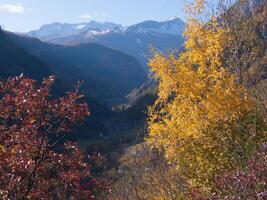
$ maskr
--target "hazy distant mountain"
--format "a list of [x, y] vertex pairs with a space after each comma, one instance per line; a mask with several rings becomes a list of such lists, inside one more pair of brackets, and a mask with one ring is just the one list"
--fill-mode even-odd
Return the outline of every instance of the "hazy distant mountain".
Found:
[[40, 29], [28, 32], [27, 35], [32, 37], [36, 37], [44, 41], [48, 41], [59, 38], [66, 37], [78, 34], [85, 32], [91, 33], [93, 35], [99, 33], [99, 34], [103, 34], [118, 28], [121, 28], [121, 26], [110, 22], [104, 22], [104, 23], [93, 21], [88, 22], [90, 23], [80, 23], [74, 24], [64, 23], [64, 24], [57, 22], [50, 24], [43, 25]]
[[133, 32], [138, 33], [146, 33], [150, 32], [174, 35], [182, 35], [184, 28], [184, 22], [178, 18], [172, 17], [167, 20], [162, 22], [152, 21], [145, 21], [141, 23], [126, 27], [121, 26], [121, 25], [110, 22], [103, 22], [91, 21], [87, 23], [78, 23], [74, 24], [66, 23], [61, 23], [57, 22], [41, 26], [38, 30], [34, 30], [25, 34], [31, 37], [36, 37], [42, 40], [46, 41], [57, 40], [60, 44], [60, 38], [63, 38], [80, 34], [84, 37], [90, 38], [99, 35], [104, 35], [112, 32], [123, 33]]
[[183, 21], [178, 18], [174, 17], [172, 17], [167, 20], [167, 21], [160, 22], [149, 20], [151, 21], [145, 21], [141, 23], [134, 25], [128, 27], [124, 29], [124, 32], [147, 33], [160, 33], [165, 34], [176, 35], [181, 36], [183, 33], [185, 25]]
[[146, 79], [146, 75], [143, 69], [136, 59], [119, 51], [108, 48], [94, 43], [71, 46], [65, 46], [50, 44], [42, 42], [38, 39], [10, 34], [10, 37], [19, 45], [48, 65], [58, 77], [66, 81], [71, 84], [73, 84], [79, 80], [83, 80], [85, 82], [83, 87], [87, 94], [95, 96], [99, 100], [107, 104], [112, 105], [123, 102], [125, 100], [125, 96], [133, 89], [142, 85]]
[[141, 23], [126, 27], [115, 24], [109, 22], [103, 23], [93, 21], [88, 23], [74, 24], [65, 24], [55, 23], [43, 26], [38, 30], [27, 33], [28, 36], [32, 37], [36, 37], [44, 41], [57, 44], [68, 45], [73, 45], [83, 43], [89, 43], [94, 42], [111, 48], [116, 49], [133, 56], [144, 66], [146, 66], [147, 60], [146, 58], [149, 53], [150, 47], [152, 47], [164, 52], [175, 49], [181, 49], [183, 45], [184, 41], [182, 34], [186, 24], [178, 18], [174, 17], [162, 22], [152, 21], [146, 21]]

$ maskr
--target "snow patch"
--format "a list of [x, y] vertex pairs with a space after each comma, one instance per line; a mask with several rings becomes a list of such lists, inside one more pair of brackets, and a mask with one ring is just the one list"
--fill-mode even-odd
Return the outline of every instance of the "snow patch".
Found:
[[172, 21], [177, 19], [177, 17], [175, 16], [171, 16], [173, 17], [170, 17], [166, 20], [168, 21]]
[[80, 25], [79, 25], [75, 27], [75, 29], [80, 30], [86, 27], [86, 25], [84, 24]]
[[108, 33], [112, 31], [109, 29], [100, 31], [91, 30], [87, 32], [87, 37], [90, 37], [88, 38], [93, 37], [99, 35], [103, 35]]

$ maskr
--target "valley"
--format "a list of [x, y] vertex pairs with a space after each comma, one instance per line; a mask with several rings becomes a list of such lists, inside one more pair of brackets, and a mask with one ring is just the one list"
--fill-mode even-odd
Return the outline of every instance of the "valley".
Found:
[[[9, 68], [11, 72], [7, 73], [3, 78], [22, 74], [34, 78], [40, 82], [42, 78], [54, 74], [57, 78], [57, 83], [53, 93], [57, 96], [61, 96], [79, 81], [82, 81], [81, 93], [84, 93], [90, 109], [90, 117], [86, 121], [83, 126], [75, 128], [76, 135], [70, 139], [78, 142], [82, 148], [90, 153], [94, 150], [104, 153], [111, 151], [117, 151], [128, 144], [132, 144], [143, 139], [144, 134], [144, 123], [146, 116], [147, 105], [152, 105], [156, 96], [156, 84], [150, 77], [147, 65], [147, 61], [150, 47], [157, 48], [167, 53], [173, 49], [181, 49], [183, 41], [182, 34], [184, 28], [184, 24], [179, 18], [174, 18], [165, 22], [148, 21], [135, 25], [126, 28], [112, 23], [89, 22], [88, 24], [66, 24], [54, 23], [50, 25], [44, 25], [37, 31], [32, 31], [26, 34], [17, 34], [1, 30], [1, 38], [12, 51], [5, 60], [15, 62], [15, 68]], [[30, 59], [21, 61], [13, 57], [13, 53], [24, 58], [26, 53]], [[100, 31], [102, 34], [95, 34], [88, 37], [84, 35], [93, 31]], [[37, 68], [37, 74], [33, 74], [35, 69], [32, 62], [36, 63], [44, 72]], [[0, 63], [5, 70], [5, 63]], [[34, 68], [33, 69], [23, 68], [25, 66]], [[140, 44], [140, 37], [144, 43]], [[58, 30], [59, 26], [63, 30]], [[15, 50], [15, 47], [21, 51]], [[0, 62], [5, 61], [1, 59]]]

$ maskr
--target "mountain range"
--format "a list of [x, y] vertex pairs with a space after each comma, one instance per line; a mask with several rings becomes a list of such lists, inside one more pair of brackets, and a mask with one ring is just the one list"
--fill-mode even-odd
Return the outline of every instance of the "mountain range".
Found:
[[119, 50], [127, 54], [134, 56], [142, 65], [146, 71], [148, 71], [147, 64], [147, 59], [149, 56], [151, 47], [163, 52], [170, 51], [176, 49], [182, 49], [184, 41], [182, 33], [183, 34], [185, 28], [185, 24], [180, 18], [173, 17], [163, 22], [151, 21], [153, 20], [146, 21], [133, 25], [125, 27], [121, 25], [109, 22], [101, 22], [91, 21], [87, 23], [70, 24], [68, 23], [63, 24], [58, 22], [45, 25], [36, 30], [25, 33], [27, 36], [39, 38], [41, 41], [68, 46], [87, 43], [97, 43], [113, 49]]
[[85, 31], [89, 31], [87, 32], [92, 35], [104, 33], [113, 30], [122, 28], [121, 27], [121, 26], [117, 24], [109, 22], [104, 22], [104, 23], [93, 21], [91, 21], [87, 23], [80, 23], [74, 24], [64, 23], [64, 24], [57, 22], [52, 23], [41, 26], [38, 30], [31, 31], [26, 34], [31, 37], [36, 37], [42, 40], [47, 41], [52, 40], [58, 38], [67, 37], [72, 35], [79, 34]]
[[[138, 115], [143, 112], [145, 104], [137, 100], [128, 104], [128, 94], [136, 94], [132, 91], [139, 91], [138, 88], [145, 84], [148, 79], [147, 73], [146, 58], [150, 45], [161, 51], [166, 51], [183, 47], [183, 38], [182, 33], [184, 29], [184, 22], [177, 18], [172, 18], [164, 22], [146, 21], [132, 26], [126, 27], [109, 22], [104, 23], [92, 21], [88, 23], [74, 24], [68, 24], [54, 23], [42, 26], [39, 30], [30, 32], [26, 34], [21, 34], [0, 30], [0, 78], [4, 79], [10, 76], [15, 76], [23, 74], [40, 82], [46, 77], [52, 74], [56, 75], [57, 81], [53, 94], [59, 96], [63, 95], [66, 91], [70, 90], [77, 81], [83, 80], [82, 91], [86, 96], [86, 100], [90, 108], [91, 116], [87, 121], [85, 127], [85, 131], [80, 131], [87, 135], [92, 133], [95, 134], [104, 129], [110, 132], [115, 128], [128, 126], [128, 121], [135, 121], [139, 118]], [[131, 111], [120, 114], [114, 112], [109, 108], [122, 104], [126, 108], [136, 102], [143, 104], [135, 107]], [[144, 97], [145, 101], [151, 102], [149, 95], [148, 98]], [[115, 119], [116, 122], [109, 123], [110, 119]]]
[[60, 38], [63, 38], [71, 36], [78, 35], [86, 33], [84, 36], [88, 38], [88, 39], [102, 35], [108, 34], [112, 32], [118, 32], [116, 33], [126, 34], [130, 32], [139, 33], [157, 33], [175, 35], [182, 35], [184, 30], [185, 23], [181, 19], [174, 17], [170, 17], [167, 21], [159, 22], [150, 20], [146, 21], [133, 25], [124, 27], [124, 26], [110, 22], [103, 22], [91, 21], [87, 23], [77, 23], [75, 24], [54, 22], [54, 23], [48, 24], [41, 26], [38, 30], [34, 30], [25, 34], [31, 37], [36, 37], [44, 41], [52, 41], [54, 40], [60, 42]]

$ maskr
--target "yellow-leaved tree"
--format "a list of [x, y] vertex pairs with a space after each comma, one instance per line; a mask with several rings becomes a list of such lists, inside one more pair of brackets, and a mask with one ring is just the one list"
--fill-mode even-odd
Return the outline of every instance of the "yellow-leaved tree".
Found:
[[176, 164], [179, 175], [187, 182], [189, 186], [200, 189], [203, 193], [208, 195], [216, 190], [215, 185], [216, 177], [230, 170], [243, 165], [249, 158], [254, 151], [266, 138], [264, 131], [259, 128], [261, 122], [254, 114], [254, 106], [253, 101], [245, 87], [236, 81], [236, 76], [228, 71], [223, 65], [225, 58], [224, 52], [226, 45], [231, 39], [231, 35], [227, 29], [219, 23], [213, 15], [202, 17], [207, 12], [205, 4], [205, 0], [195, 0], [191, 7], [191, 14], [184, 35], [186, 39], [185, 46], [185, 51], [179, 55], [171, 54], [166, 56], [160, 53], [156, 52], [149, 64], [159, 84], [158, 98], [155, 103], [149, 110], [148, 127], [149, 135], [147, 139], [148, 143], [154, 147], [163, 150], [168, 161]]

